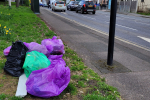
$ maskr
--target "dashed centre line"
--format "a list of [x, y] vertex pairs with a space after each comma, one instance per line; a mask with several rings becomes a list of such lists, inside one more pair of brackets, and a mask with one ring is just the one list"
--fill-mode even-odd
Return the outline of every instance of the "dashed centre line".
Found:
[[[116, 25], [118, 26], [130, 29], [135, 31], [139, 31], [138, 30], [133, 28], [129, 28], [129, 27], [117, 24]], [[105, 22], [108, 23], [110, 22]]]

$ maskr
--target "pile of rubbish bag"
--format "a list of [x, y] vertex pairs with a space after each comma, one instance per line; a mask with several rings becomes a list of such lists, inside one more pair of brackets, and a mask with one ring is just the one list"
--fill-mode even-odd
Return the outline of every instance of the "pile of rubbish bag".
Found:
[[[41, 41], [41, 44], [39, 44], [35, 42], [28, 43], [20, 41], [13, 42], [12, 45], [12, 46], [7, 47], [3, 52], [4, 54], [7, 58], [7, 60], [4, 67], [4, 71], [15, 77], [19, 77], [20, 80], [21, 76], [21, 75], [25, 74], [26, 77], [24, 77], [28, 79], [24, 80], [26, 87], [26, 91], [32, 95], [40, 97], [47, 98], [54, 96], [58, 96], [68, 85], [70, 81], [70, 71], [69, 67], [67, 67], [65, 62], [62, 57], [65, 52], [63, 43], [61, 39], [57, 39], [57, 37], [55, 36], [51, 39], [45, 39]], [[18, 82], [18, 85], [20, 88], [19, 84]], [[19, 92], [18, 88], [17, 89]]]

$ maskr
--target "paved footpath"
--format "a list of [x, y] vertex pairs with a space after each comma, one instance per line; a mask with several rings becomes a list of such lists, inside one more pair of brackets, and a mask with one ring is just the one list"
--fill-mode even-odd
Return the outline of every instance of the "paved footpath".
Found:
[[106, 65], [108, 43], [107, 42], [108, 37], [104, 36], [104, 35], [97, 32], [94, 32], [90, 29], [83, 26], [78, 25], [78, 24], [65, 19], [55, 14], [49, 10], [43, 9], [45, 8], [40, 8], [41, 15], [40, 13], [39, 15], [52, 29], [54, 31], [59, 35], [65, 44], [66, 44], [78, 54], [83, 60], [85, 64], [96, 72], [102, 77], [105, 77], [107, 83], [117, 88], [120, 93], [123, 100], [150, 100], [150, 52], [145, 51], [131, 45], [122, 42], [118, 40], [115, 41], [114, 56], [114, 64], [113, 68]]

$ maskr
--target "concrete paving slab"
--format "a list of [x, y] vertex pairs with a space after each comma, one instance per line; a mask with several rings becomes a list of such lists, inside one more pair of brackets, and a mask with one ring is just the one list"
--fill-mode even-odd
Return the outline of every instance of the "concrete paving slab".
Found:
[[106, 82], [110, 85], [114, 86], [114, 87], [118, 88], [118, 89], [121, 94], [123, 99], [126, 100], [149, 100], [150, 86], [150, 71], [144, 71], [140, 72], [135, 72], [123, 73], [119, 73], [109, 74], [101, 75], [101, 76], [106, 78]]

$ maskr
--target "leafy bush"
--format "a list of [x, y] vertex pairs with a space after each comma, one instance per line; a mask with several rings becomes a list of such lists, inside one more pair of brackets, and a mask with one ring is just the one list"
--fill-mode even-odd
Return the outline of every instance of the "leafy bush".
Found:
[[24, 0], [25, 2], [25, 6], [29, 6], [29, 0]]

